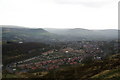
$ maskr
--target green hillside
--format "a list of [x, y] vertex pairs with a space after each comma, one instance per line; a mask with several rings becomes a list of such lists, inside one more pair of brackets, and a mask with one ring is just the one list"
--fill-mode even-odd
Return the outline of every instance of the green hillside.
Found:
[[21, 28], [2, 28], [2, 37], [3, 41], [11, 41], [16, 42], [20, 41], [29, 42], [46, 42], [44, 41], [48, 42], [52, 40], [52, 38], [53, 40], [55, 36], [56, 38], [56, 35], [48, 32], [43, 29], [35, 29]]
[[52, 79], [54, 78], [58, 80], [69, 80], [67, 79], [76, 80], [74, 79], [81, 80], [86, 80], [90, 79], [95, 80], [93, 79], [98, 80], [120, 80], [120, 60], [119, 62], [120, 58], [120, 54], [116, 54], [116, 55], [111, 56], [108, 58], [104, 60], [100, 60], [92, 62], [88, 64], [74, 65], [74, 66], [62, 68], [58, 70], [51, 72], [44, 77], [47, 78]]

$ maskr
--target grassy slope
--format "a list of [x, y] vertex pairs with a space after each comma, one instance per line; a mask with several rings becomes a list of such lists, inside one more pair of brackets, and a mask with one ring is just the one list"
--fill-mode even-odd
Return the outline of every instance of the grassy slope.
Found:
[[[50, 46], [42, 43], [38, 43], [28, 42], [29, 43], [17, 44], [3, 44], [2, 47], [2, 52], [3, 50], [2, 55], [2, 57], [3, 61], [2, 59], [4, 66], [6, 64], [10, 64], [12, 62], [26, 59], [32, 57], [39, 55], [43, 52], [45, 52], [51, 49], [51, 48], [47, 46]], [[42, 48], [45, 48], [45, 50], [42, 50]]]
[[96, 61], [86, 64], [72, 65], [74, 66], [64, 67], [50, 72], [46, 72], [48, 73], [43, 75], [41, 71], [40, 74], [42, 75], [37, 76], [39, 75], [35, 76], [33, 72], [33, 74], [27, 73], [25, 73], [14, 75], [11, 74], [11, 77], [9, 73], [8, 76], [5, 78], [15, 78], [15, 77], [19, 78], [23, 77], [22, 78], [24, 77], [29, 78], [40, 78], [44, 79], [49, 80], [54, 78], [54, 80], [77, 80], [75, 79], [80, 80], [120, 80], [120, 54], [117, 54], [113, 55], [104, 60], [100, 60]]
[[109, 77], [109, 80], [120, 80], [120, 60], [119, 62], [120, 58], [120, 54], [116, 54], [118, 55], [114, 55], [105, 60], [101, 61], [103, 60], [99, 61], [95, 61], [91, 63], [83, 65], [78, 65], [64, 68], [57, 70], [54, 72], [49, 73], [47, 76], [44, 77], [47, 78], [45, 77], [49, 78], [54, 78], [62, 80], [71, 79], [80, 79], [84, 80], [91, 79], [104, 80], [108, 80]]

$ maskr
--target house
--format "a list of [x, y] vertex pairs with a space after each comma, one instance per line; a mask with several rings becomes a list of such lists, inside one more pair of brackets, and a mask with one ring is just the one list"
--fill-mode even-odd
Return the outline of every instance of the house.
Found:
[[20, 41], [21, 42], [17, 42], [20, 44], [24, 43]]

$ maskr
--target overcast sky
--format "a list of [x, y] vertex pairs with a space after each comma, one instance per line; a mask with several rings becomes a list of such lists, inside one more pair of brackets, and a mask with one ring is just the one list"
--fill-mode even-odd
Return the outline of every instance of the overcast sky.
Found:
[[120, 0], [0, 0], [0, 25], [15, 25], [27, 27], [44, 28], [77, 28], [94, 29], [117, 29], [118, 27], [118, 1]]

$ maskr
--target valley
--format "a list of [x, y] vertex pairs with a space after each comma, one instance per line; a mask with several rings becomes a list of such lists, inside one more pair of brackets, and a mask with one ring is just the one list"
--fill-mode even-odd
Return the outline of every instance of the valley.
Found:
[[[117, 30], [110, 30], [97, 31], [82, 29], [72, 29], [62, 30], [62, 31], [58, 29], [41, 29], [43, 28], [37, 29], [33, 29], [21, 27], [19, 28], [12, 28], [4, 27], [2, 30], [2, 63], [3, 77], [4, 79], [11, 78], [37, 78], [46, 79], [46, 78], [62, 80], [69, 79], [81, 79], [83, 80], [91, 78], [101, 78], [100, 76], [105, 77], [101, 75], [106, 75], [114, 72], [118, 75], [110, 76], [110, 78], [116, 77], [117, 79], [119, 76], [117, 70], [116, 72], [117, 68], [119, 71], [119, 62], [117, 65], [116, 63], [119, 59], [119, 55], [120, 51], [119, 42], [120, 42], [118, 38]], [[111, 31], [112, 31], [112, 34], [108, 35]], [[104, 73], [106, 74], [101, 74]]]

